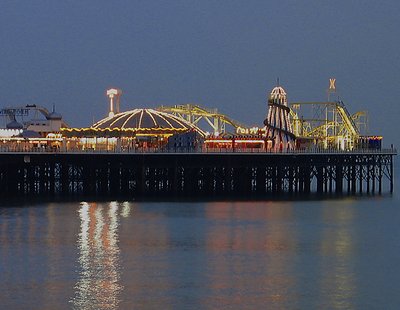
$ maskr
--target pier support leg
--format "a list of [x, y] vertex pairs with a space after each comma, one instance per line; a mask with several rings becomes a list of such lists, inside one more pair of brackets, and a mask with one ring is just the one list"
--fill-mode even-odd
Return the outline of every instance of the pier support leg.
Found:
[[323, 193], [324, 185], [324, 174], [323, 167], [317, 167], [317, 192], [318, 194], [322, 194]]
[[394, 183], [394, 176], [393, 159], [393, 155], [390, 155], [390, 177], [389, 175], [390, 179], [390, 193], [393, 193]]
[[355, 194], [356, 192], [356, 166], [353, 164], [351, 167], [351, 190], [352, 194]]
[[336, 177], [335, 190], [336, 194], [341, 194], [343, 190], [343, 169], [342, 165], [338, 164], [336, 167]]

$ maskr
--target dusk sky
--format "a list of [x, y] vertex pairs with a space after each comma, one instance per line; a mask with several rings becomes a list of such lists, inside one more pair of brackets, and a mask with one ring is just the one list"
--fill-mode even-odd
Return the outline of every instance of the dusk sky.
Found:
[[279, 78], [291, 101], [325, 101], [330, 76], [336, 78], [339, 95], [351, 113], [367, 109], [370, 117], [370, 134], [382, 134], [386, 145], [393, 143], [399, 148], [400, 116], [400, 1], [395, 1], [203, 1], [0, 1], [0, 107], [39, 104], [51, 109], [53, 103], [71, 126], [87, 126], [107, 115], [108, 104], [104, 91], [111, 86], [122, 88], [121, 110], [192, 102], [208, 107], [215, 108], [237, 120], [250, 125], [261, 125], [267, 112], [266, 97]]

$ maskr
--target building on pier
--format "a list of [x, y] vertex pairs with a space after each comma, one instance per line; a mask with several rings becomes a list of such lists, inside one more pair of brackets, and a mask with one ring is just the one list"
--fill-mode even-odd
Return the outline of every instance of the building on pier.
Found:
[[44, 150], [49, 149], [60, 149], [63, 143], [63, 139], [60, 133], [61, 126], [65, 128], [69, 126], [63, 119], [62, 115], [56, 112], [54, 104], [52, 112], [43, 106], [35, 105], [27, 105], [19, 107], [7, 107], [0, 110], [0, 116], [3, 122], [3, 128], [0, 128], [0, 148], [5, 150], [16, 151]]
[[[5, 123], [0, 134], [0, 137], [14, 136], [14, 137], [39, 138], [45, 138], [50, 134], [55, 134], [60, 133], [61, 126], [65, 128], [69, 126], [63, 119], [62, 115], [55, 111], [55, 107], [53, 104], [53, 109], [51, 112], [45, 107], [33, 104], [19, 107], [7, 107], [0, 110], [0, 115]], [[12, 134], [15, 130], [20, 131], [16, 134]]]
[[206, 151], [221, 150], [230, 152], [251, 151], [267, 151], [271, 149], [272, 145], [272, 141], [260, 135], [225, 135], [214, 137], [216, 136], [209, 136], [204, 142], [204, 147]]
[[119, 112], [120, 105], [119, 101], [122, 91], [114, 89], [109, 89], [106, 93], [110, 100], [108, 117], [101, 120], [89, 127], [79, 128], [62, 128], [61, 133], [68, 139], [66, 148], [74, 148], [100, 150], [117, 150], [165, 148], [170, 137], [175, 136], [175, 140], [187, 140], [187, 137], [178, 139], [177, 136], [191, 132], [195, 132], [202, 137], [206, 134], [195, 125], [181, 119], [174, 115], [164, 112], [148, 108], [139, 108], [123, 112]]
[[197, 132], [201, 135], [205, 135], [199, 128], [170, 114], [150, 109], [135, 109], [111, 115], [97, 122], [90, 127], [84, 128], [63, 128], [61, 133], [77, 146], [87, 149], [100, 149], [111, 150], [116, 148], [122, 150], [136, 148], [161, 148], [166, 146], [169, 137], [193, 131]]

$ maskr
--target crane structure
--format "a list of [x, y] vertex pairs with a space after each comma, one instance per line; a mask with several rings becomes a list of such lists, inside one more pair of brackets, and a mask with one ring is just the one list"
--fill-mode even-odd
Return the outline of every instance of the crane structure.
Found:
[[180, 104], [182, 105], [166, 106], [162, 106], [157, 108], [158, 112], [159, 111], [170, 113], [194, 125], [199, 126], [200, 122], [203, 121], [210, 127], [213, 134], [217, 136], [221, 134], [229, 132], [226, 127], [228, 126], [233, 128], [233, 132], [237, 132], [238, 128], [244, 129], [248, 129], [248, 127], [236, 121], [224, 114], [219, 113], [217, 109], [213, 109], [202, 107], [197, 104]]
[[290, 104], [290, 114], [294, 133], [298, 139], [305, 139], [314, 140], [314, 143], [325, 148], [333, 148], [345, 150], [354, 148], [361, 135], [367, 131], [367, 114], [364, 110], [351, 115], [342, 101], [329, 101], [327, 102], [295, 102]]

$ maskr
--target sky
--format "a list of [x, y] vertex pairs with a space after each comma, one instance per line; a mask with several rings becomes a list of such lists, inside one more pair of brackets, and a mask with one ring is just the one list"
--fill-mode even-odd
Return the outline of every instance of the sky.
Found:
[[71, 126], [88, 126], [107, 115], [108, 104], [105, 89], [112, 87], [122, 88], [121, 110], [145, 107], [191, 103], [217, 109], [242, 123], [261, 126], [267, 112], [266, 98], [278, 79], [288, 94], [289, 102], [302, 101], [325, 101], [330, 77], [335, 77], [338, 95], [351, 113], [366, 110], [369, 115], [369, 134], [384, 135], [384, 144], [400, 146], [400, 52], [400, 4], [399, 0], [377, 1], [325, 1], [245, 0], [125, 1], [36, 1], [1, 0], [0, 8], [0, 107], [36, 104], [51, 108], [54, 103], [57, 110]]

